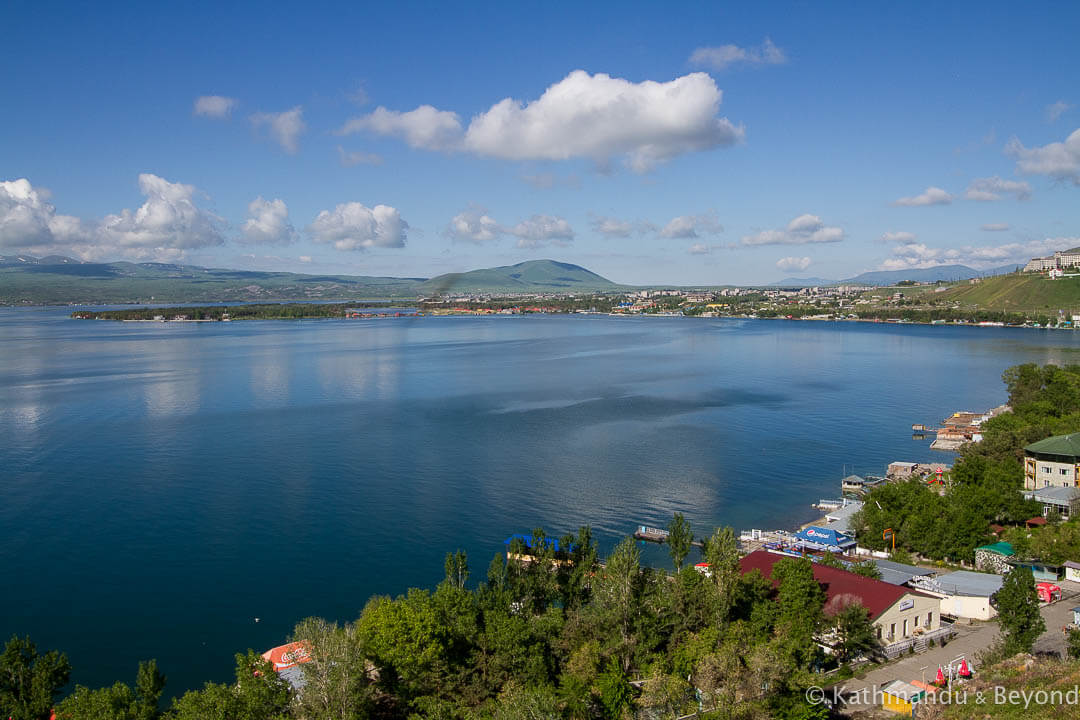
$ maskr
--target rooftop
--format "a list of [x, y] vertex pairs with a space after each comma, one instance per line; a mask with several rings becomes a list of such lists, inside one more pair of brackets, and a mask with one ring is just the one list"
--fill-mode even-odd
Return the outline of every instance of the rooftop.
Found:
[[904, 585], [915, 577], [935, 575], [935, 571], [882, 559], [873, 560], [881, 574], [881, 580], [894, 585]]
[[845, 534], [850, 534], [850, 522], [852, 517], [864, 504], [860, 501], [852, 501], [841, 507], [826, 514], [827, 528]]
[[976, 551], [981, 550], [986, 550], [1001, 555], [1009, 557], [1015, 554], [1012, 546], [1010, 543], [1002, 541], [976, 548]]
[[[863, 605], [869, 612], [871, 620], [875, 619], [907, 594], [916, 594], [911, 590], [882, 581], [869, 578], [847, 571], [815, 563], [812, 566], [814, 576], [825, 592], [828, 601], [839, 595], [848, 594], [858, 597]], [[762, 550], [758, 550], [740, 559], [741, 572], [745, 574], [757, 569], [765, 578], [770, 578], [774, 564], [785, 557]]]
[[1055, 436], [1033, 443], [1025, 447], [1025, 452], [1040, 455], [1050, 455], [1071, 458], [1080, 458], [1080, 432], [1065, 435]]
[[1001, 587], [1004, 580], [1003, 576], [990, 573], [983, 573], [963, 570], [944, 574], [936, 578], [937, 583], [945, 593], [952, 595], [987, 597], [997, 592]]
[[1046, 504], [1054, 504], [1066, 506], [1075, 498], [1080, 496], [1080, 488], [1073, 488], [1067, 487], [1056, 486], [1037, 489], [1024, 494], [1039, 502]]

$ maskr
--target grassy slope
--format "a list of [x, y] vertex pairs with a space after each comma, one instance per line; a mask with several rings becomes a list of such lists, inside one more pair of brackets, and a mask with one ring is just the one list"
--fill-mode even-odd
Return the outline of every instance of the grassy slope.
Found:
[[1055, 313], [1060, 309], [1065, 310], [1066, 314], [1080, 313], [1080, 277], [1051, 280], [1041, 275], [1026, 274], [1002, 276], [986, 279], [975, 285], [961, 284], [950, 290], [937, 294], [936, 299], [959, 302], [963, 305], [978, 305], [984, 308], [1014, 312], [1027, 311], [1051, 312]]
[[426, 293], [479, 291], [484, 292], [549, 292], [604, 291], [618, 290], [620, 286], [590, 271], [575, 265], [547, 260], [536, 260], [513, 265], [438, 276], [422, 284], [421, 291]]
[[[1033, 660], [1028, 656], [1020, 655], [980, 672], [974, 681], [960, 687], [967, 691], [967, 705], [932, 705], [921, 711], [926, 720], [1021, 720], [1029, 718], [1080, 718], [1080, 707], [1055, 707], [1034, 702], [1035, 697], [1030, 692], [1060, 690], [1063, 694], [1080, 684], [1080, 662], [1055, 660], [1042, 658]], [[1009, 691], [1026, 691], [1033, 700], [1025, 709], [1023, 699], [1009, 702]], [[978, 692], [983, 694], [984, 704], [977, 704]]]

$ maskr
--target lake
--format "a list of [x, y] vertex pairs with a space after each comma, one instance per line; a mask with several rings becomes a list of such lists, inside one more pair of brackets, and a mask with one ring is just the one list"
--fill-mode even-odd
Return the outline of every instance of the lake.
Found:
[[[665, 525], [676, 510], [685, 514], [699, 537], [722, 523], [739, 529], [789, 527], [816, 517], [810, 503], [837, 496], [843, 472], [882, 473], [889, 462], [950, 460], [910, 436], [912, 422], [936, 423], [956, 409], [984, 410], [1007, 400], [1001, 371], [1020, 362], [1080, 363], [1080, 334], [1060, 331], [855, 323], [588, 316], [465, 317], [167, 324], [69, 320], [67, 308], [0, 309], [0, 570], [7, 586], [0, 600], [0, 635], [29, 634], [41, 649], [64, 649], [74, 665], [74, 681], [93, 686], [133, 680], [138, 660], [155, 657], [169, 678], [167, 694], [232, 677], [233, 652], [279, 645], [298, 619], [311, 615], [352, 621], [370, 596], [438, 584], [446, 551], [465, 549], [476, 583], [508, 535], [542, 526], [555, 536], [589, 523], [605, 552], [640, 523]], [[650, 564], [668, 564], [662, 547], [644, 553]]]

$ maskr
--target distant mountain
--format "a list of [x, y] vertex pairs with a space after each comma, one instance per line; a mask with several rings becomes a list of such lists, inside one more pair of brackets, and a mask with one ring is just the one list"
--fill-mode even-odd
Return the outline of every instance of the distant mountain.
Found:
[[336, 275], [309, 275], [293, 273], [216, 269], [165, 263], [91, 263], [60, 256], [40, 258], [26, 255], [0, 256], [0, 304], [137, 303], [297, 300], [340, 300], [413, 298], [443, 293], [474, 292], [581, 292], [617, 290], [621, 287], [579, 266], [545, 259], [510, 266], [443, 275], [431, 279]]
[[420, 284], [419, 291], [426, 294], [442, 294], [468, 292], [574, 292], [615, 291], [623, 287], [599, 275], [577, 265], [544, 259], [524, 262], [515, 265], [440, 275]]
[[813, 287], [833, 285], [837, 281], [822, 278], [812, 277], [807, 278], [786, 278], [776, 282], [770, 283], [770, 286], [779, 287]]
[[840, 281], [843, 284], [861, 284], [866, 285], [889, 286], [905, 280], [919, 282], [957, 281], [980, 277], [986, 277], [1010, 273], [1021, 267], [1020, 265], [1010, 265], [984, 270], [976, 270], [963, 265], [943, 265], [927, 268], [891, 271], [877, 271], [863, 273], [857, 276]]

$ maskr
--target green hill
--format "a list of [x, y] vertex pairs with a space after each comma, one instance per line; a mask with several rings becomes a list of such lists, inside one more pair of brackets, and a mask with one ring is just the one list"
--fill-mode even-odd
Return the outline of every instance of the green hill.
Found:
[[934, 299], [953, 301], [965, 306], [976, 305], [983, 309], [1046, 314], [1063, 310], [1067, 314], [1080, 313], [1080, 277], [1069, 277], [1052, 280], [1040, 274], [1013, 274], [983, 279], [975, 284], [964, 283], [936, 295]]
[[547, 260], [531, 261], [511, 266], [444, 275], [431, 279], [336, 275], [322, 275], [218, 269], [164, 263], [87, 263], [60, 256], [41, 258], [21, 256], [0, 257], [0, 304], [69, 304], [244, 302], [292, 300], [315, 300], [408, 299], [448, 292], [581, 292], [617, 290], [621, 287], [579, 266]]
[[430, 295], [460, 292], [573, 292], [614, 291], [624, 288], [578, 265], [547, 260], [535, 260], [520, 263], [515, 265], [440, 275], [420, 284], [420, 291]]

